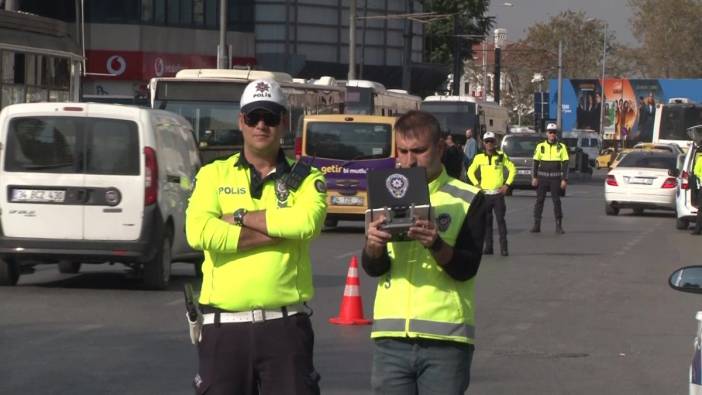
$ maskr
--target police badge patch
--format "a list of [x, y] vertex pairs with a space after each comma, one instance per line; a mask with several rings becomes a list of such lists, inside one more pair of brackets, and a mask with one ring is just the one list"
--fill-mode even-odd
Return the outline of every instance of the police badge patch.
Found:
[[276, 195], [278, 202], [278, 207], [286, 207], [286, 202], [289, 195], [289, 191], [285, 182], [282, 178], [276, 179]]
[[399, 199], [405, 196], [408, 189], [409, 183], [408, 178], [401, 174], [395, 173], [387, 177], [386, 182], [386, 187], [390, 193], [393, 197]]
[[315, 183], [315, 187], [317, 191], [321, 193], [325, 193], [327, 190], [325, 182], [321, 180], [316, 180]]
[[444, 232], [449, 228], [451, 221], [451, 217], [448, 213], [443, 213], [438, 216], [436, 220], [437, 224], [437, 226], [440, 232]]

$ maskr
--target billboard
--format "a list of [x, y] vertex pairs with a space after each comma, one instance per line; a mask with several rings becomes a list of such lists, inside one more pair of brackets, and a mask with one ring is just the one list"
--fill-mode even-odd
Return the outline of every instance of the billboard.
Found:
[[[582, 129], [591, 129], [603, 133], [603, 139], [637, 141], [652, 141], [652, 135], [656, 104], [667, 103], [670, 98], [688, 98], [695, 102], [702, 102], [702, 79], [631, 79], [609, 78], [604, 80], [604, 90], [600, 79], [563, 79], [562, 122], [563, 130]], [[550, 118], [556, 118], [557, 100], [557, 80], [553, 79], [549, 81], [550, 97]]]

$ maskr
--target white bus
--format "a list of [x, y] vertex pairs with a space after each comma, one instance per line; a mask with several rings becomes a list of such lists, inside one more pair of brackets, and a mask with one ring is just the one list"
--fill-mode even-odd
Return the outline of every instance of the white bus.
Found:
[[384, 115], [388, 116], [401, 115], [409, 111], [419, 109], [422, 100], [419, 96], [411, 95], [406, 90], [392, 89], [386, 89], [385, 86], [377, 82], [365, 80], [348, 80], [345, 85], [346, 92], [345, 99], [345, 114], [373, 115]]
[[702, 124], [702, 105], [693, 103], [693, 102], [679, 98], [665, 104], [657, 104], [654, 123], [652, 143], [671, 143], [676, 144], [685, 152], [692, 142], [687, 134], [687, 129], [696, 125]]
[[250, 81], [263, 78], [272, 79], [278, 82], [287, 94], [289, 103], [290, 129], [283, 139], [283, 148], [292, 148], [295, 140], [296, 129], [301, 127], [304, 114], [334, 114], [343, 112], [344, 89], [336, 86], [336, 82], [331, 78], [324, 78], [315, 83], [297, 82], [287, 73], [240, 69], [186, 69], [178, 72], [175, 77], [151, 79], [149, 86], [151, 107], [170, 111], [181, 115], [192, 124], [196, 140], [200, 149], [202, 162], [207, 163], [215, 159], [231, 155], [233, 151], [239, 150], [243, 142], [241, 133], [238, 129], [239, 100], [245, 87]]
[[439, 121], [443, 132], [451, 133], [456, 141], [462, 144], [465, 140], [465, 131], [469, 128], [473, 129], [473, 136], [481, 136], [488, 131], [496, 134], [500, 140], [509, 130], [509, 116], [508, 109], [495, 103], [481, 101], [469, 96], [429, 96], [422, 101], [421, 109], [434, 115]]

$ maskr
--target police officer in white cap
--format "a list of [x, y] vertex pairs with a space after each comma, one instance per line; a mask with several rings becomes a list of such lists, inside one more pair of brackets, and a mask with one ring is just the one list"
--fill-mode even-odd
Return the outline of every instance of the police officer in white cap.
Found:
[[557, 125], [553, 123], [549, 123], [546, 128], [547, 134], [547, 139], [536, 146], [533, 158], [532, 180], [532, 184], [537, 190], [537, 198], [534, 210], [534, 225], [529, 232], [536, 233], [540, 232], [541, 219], [546, 192], [550, 191], [551, 197], [553, 202], [556, 225], [556, 233], [563, 234], [562, 221], [563, 216], [560, 199], [561, 190], [565, 190], [567, 184], [569, 155], [566, 145], [558, 141], [558, 129]]
[[280, 146], [281, 138], [288, 128], [287, 100], [279, 84], [271, 80], [257, 80], [248, 84], [242, 95], [238, 126], [243, 136], [243, 150], [226, 159], [213, 162], [201, 168], [186, 214], [186, 231], [189, 245], [204, 251], [203, 280], [199, 302], [202, 313], [202, 336], [198, 344], [199, 368], [194, 384], [198, 394], [319, 394], [319, 376], [313, 366], [313, 348], [314, 336], [306, 304], [314, 294], [309, 248], [311, 241], [320, 233], [326, 212], [326, 185], [322, 172], [307, 165], [286, 158]]

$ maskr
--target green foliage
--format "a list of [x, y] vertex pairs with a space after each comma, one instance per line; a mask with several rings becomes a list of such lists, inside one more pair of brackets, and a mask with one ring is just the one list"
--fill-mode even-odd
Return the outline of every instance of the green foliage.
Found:
[[635, 60], [632, 64], [638, 74], [648, 78], [699, 78], [702, 74], [702, 53], [699, 49], [699, 44], [702, 40], [702, 30], [698, 27], [702, 18], [702, 2], [698, 0], [629, 0], [627, 4], [631, 7], [633, 14], [631, 21], [633, 35], [639, 39], [641, 46], [627, 51], [629, 57]]
[[[434, 12], [445, 15], [454, 14], [458, 25], [459, 34], [482, 36], [487, 35], [495, 21], [485, 15], [488, 10], [489, 0], [421, 0], [425, 12]], [[454, 17], [448, 17], [431, 22], [425, 25], [425, 42], [426, 60], [432, 63], [451, 64], [454, 42]], [[471, 43], [481, 41], [480, 37], [471, 39], [461, 39], [461, 58], [471, 58]]]

